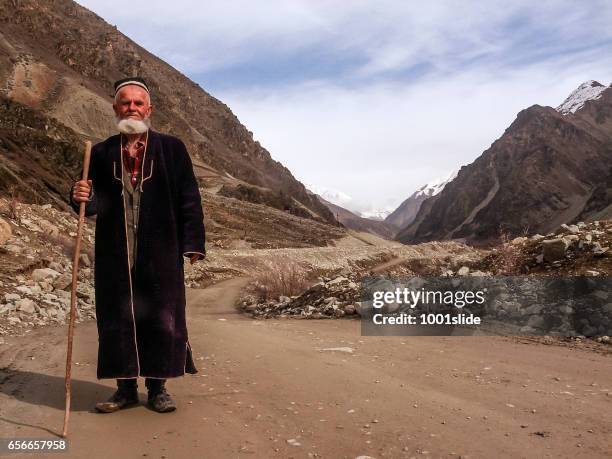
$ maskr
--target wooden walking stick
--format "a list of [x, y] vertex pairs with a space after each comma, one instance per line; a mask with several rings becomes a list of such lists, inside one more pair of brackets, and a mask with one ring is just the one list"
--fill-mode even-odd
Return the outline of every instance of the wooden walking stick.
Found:
[[[79, 206], [79, 218], [75, 243], [72, 273], [72, 283], [71, 300], [68, 333], [65, 384], [65, 413], [62, 437], [67, 437], [71, 398], [71, 373], [72, 353], [74, 330], [74, 326], [76, 315], [76, 295], [78, 275], [78, 269], [82, 231], [84, 222], [86, 202], [81, 202]], [[91, 149], [92, 145], [90, 141], [86, 141], [82, 176], [82, 180], [87, 181], [89, 168]]]

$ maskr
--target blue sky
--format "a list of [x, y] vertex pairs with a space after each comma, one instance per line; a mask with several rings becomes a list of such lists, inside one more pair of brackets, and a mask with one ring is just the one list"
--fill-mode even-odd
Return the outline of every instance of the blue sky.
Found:
[[79, 3], [97, 13], [119, 30], [187, 75], [214, 96], [225, 102], [275, 159], [286, 165], [300, 181], [318, 187], [339, 190], [352, 198], [343, 204], [358, 211], [374, 208], [393, 208], [420, 186], [474, 160], [502, 134], [520, 110], [534, 104], [557, 106], [581, 83], [592, 78], [608, 86], [612, 79], [612, 1], [444, 1], [418, 2], [397, 0], [361, 1], [324, 0], [184, 1], [165, 2], [134, 0], [130, 2], [83, 0]]

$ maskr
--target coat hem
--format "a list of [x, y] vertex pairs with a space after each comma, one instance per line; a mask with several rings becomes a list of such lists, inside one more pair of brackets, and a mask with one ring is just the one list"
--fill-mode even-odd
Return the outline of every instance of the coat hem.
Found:
[[107, 379], [135, 379], [139, 377], [143, 378], [156, 379], [169, 379], [181, 377], [185, 376], [187, 374], [192, 374], [190, 373], [185, 372], [183, 373], [178, 375], [168, 376], [150, 376], [142, 374], [137, 375], [133, 376], [109, 376], [97, 377], [98, 380]]

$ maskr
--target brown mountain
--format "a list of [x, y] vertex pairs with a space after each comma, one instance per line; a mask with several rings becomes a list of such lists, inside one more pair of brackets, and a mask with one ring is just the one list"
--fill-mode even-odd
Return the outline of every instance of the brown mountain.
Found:
[[270, 205], [285, 210], [300, 209], [300, 215], [328, 222], [336, 221], [330, 211], [306, 190], [280, 162], [274, 160], [266, 149], [259, 144], [225, 104], [210, 95], [182, 74], [132, 41], [99, 17], [71, 0], [0, 0], [0, 102], [3, 114], [0, 129], [0, 194], [17, 186], [21, 195], [46, 201], [52, 194], [55, 201], [65, 199], [71, 177], [75, 177], [79, 168], [83, 139], [100, 140], [114, 133], [114, 116], [112, 110], [112, 83], [121, 77], [136, 75], [144, 77], [150, 86], [154, 106], [153, 129], [179, 136], [186, 144], [193, 158], [201, 185], [210, 190], [226, 185], [226, 190], [240, 186], [266, 190]]
[[410, 242], [449, 239], [461, 239], [469, 241], [484, 241], [497, 238], [503, 232], [513, 236], [528, 231], [532, 233], [548, 233], [563, 223], [582, 220], [611, 218], [612, 146], [612, 88], [605, 88], [598, 82], [587, 82], [576, 91], [557, 109], [535, 105], [520, 112], [515, 120], [498, 140], [470, 165], [462, 167], [455, 179], [447, 185], [441, 193], [423, 202], [414, 222], [399, 233], [397, 239], [406, 243]]

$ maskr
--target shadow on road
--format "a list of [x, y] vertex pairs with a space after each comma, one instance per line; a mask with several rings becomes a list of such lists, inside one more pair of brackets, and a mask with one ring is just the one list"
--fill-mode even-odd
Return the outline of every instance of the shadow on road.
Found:
[[[65, 381], [63, 376], [59, 377], [46, 374], [24, 371], [3, 367], [0, 371], [0, 392], [21, 402], [39, 406], [46, 406], [63, 411], [65, 407]], [[71, 408], [72, 412], [92, 411], [96, 402], [106, 399], [111, 396], [115, 389], [99, 383], [72, 379], [71, 384]]]
[[[20, 402], [38, 406], [46, 406], [63, 412], [65, 408], [65, 381], [63, 376], [61, 377], [3, 367], [0, 371], [0, 392]], [[114, 391], [114, 387], [109, 387], [102, 384], [72, 378], [71, 385], [71, 412], [94, 412], [93, 408], [96, 402], [107, 399]], [[56, 436], [60, 436], [59, 431], [54, 431], [46, 427], [29, 423], [14, 419], [6, 418], [6, 410], [2, 410], [0, 421], [19, 426], [29, 427], [50, 433]]]

